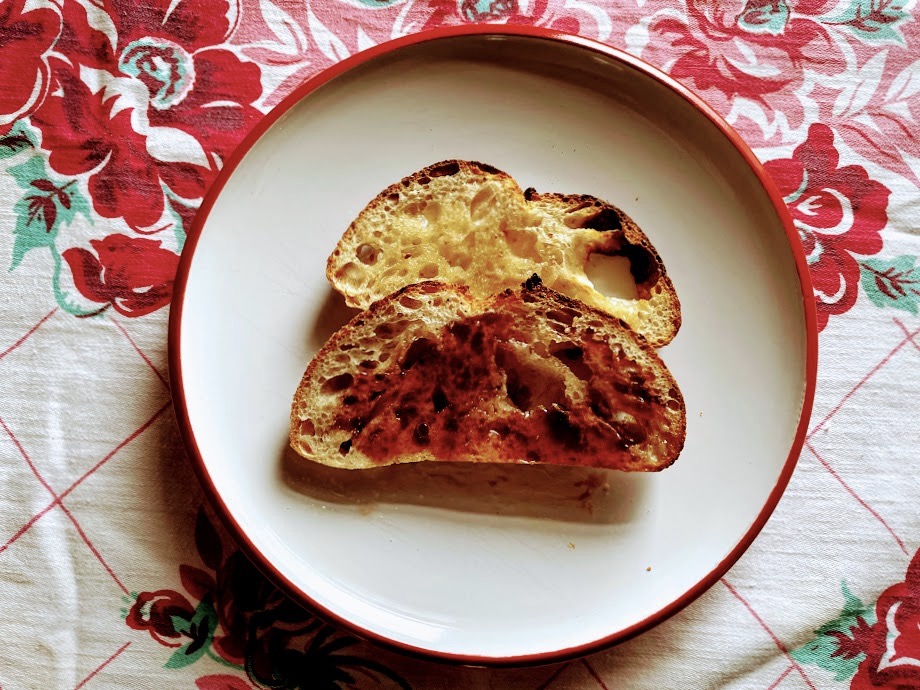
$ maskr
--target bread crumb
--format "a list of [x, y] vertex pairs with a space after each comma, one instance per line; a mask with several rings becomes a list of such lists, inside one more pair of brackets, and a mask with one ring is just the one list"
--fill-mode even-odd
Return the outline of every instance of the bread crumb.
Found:
[[650, 572], [652, 570], [651, 566], [650, 566], [646, 568], [646, 572]]
[[701, 418], [703, 417], [703, 413], [704, 412], [700, 411], [699, 416]]
[[568, 545], [569, 548], [574, 550], [576, 547], [575, 543], [573, 542], [569, 542]]

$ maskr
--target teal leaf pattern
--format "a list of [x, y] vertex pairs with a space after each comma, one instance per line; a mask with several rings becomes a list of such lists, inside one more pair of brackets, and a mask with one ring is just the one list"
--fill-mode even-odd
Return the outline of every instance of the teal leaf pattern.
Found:
[[905, 8], [901, 0], [852, 0], [849, 6], [839, 15], [820, 18], [825, 24], [838, 25], [847, 29], [858, 39], [866, 43], [894, 42], [904, 45], [904, 40], [899, 27], [910, 19], [910, 13]]
[[191, 619], [187, 621], [179, 617], [173, 617], [172, 621], [176, 631], [182, 633], [191, 638], [189, 642], [175, 651], [166, 662], [165, 667], [171, 669], [183, 668], [192, 664], [205, 655], [210, 649], [218, 622], [217, 615], [209, 598], [199, 602]]
[[749, 2], [739, 19], [738, 26], [751, 33], [760, 34], [778, 35], [782, 33], [789, 19], [789, 6], [782, 0], [774, 2]]
[[844, 599], [844, 607], [837, 618], [823, 625], [815, 631], [813, 639], [804, 645], [791, 651], [792, 658], [801, 663], [815, 665], [833, 673], [835, 681], [842, 682], [852, 678], [865, 657], [863, 642], [875, 623], [874, 606], [864, 604], [850, 592], [846, 582], [842, 582], [841, 587]]
[[13, 208], [16, 219], [14, 230], [15, 238], [10, 268], [11, 272], [20, 264], [27, 252], [35, 248], [48, 247], [55, 253], [54, 245], [60, 226], [73, 222], [78, 212], [90, 218], [88, 201], [78, 191], [74, 180], [61, 180], [49, 174], [43, 157], [35, 155], [18, 165], [10, 167], [8, 171], [25, 194], [15, 203]]
[[920, 266], [917, 265], [918, 256], [903, 255], [892, 259], [864, 259], [860, 264], [862, 286], [871, 302], [878, 307], [890, 307], [908, 312], [915, 315], [918, 313], [918, 299], [920, 299]]
[[20, 120], [14, 126], [8, 133], [0, 138], [0, 160], [12, 158], [25, 151], [33, 149], [35, 145], [35, 141], [33, 135], [24, 122]]

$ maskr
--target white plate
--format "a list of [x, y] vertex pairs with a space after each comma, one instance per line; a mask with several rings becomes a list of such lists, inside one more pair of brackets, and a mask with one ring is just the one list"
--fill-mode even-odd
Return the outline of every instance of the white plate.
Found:
[[[246, 140], [203, 205], [183, 255], [170, 328], [170, 357], [176, 405], [191, 457], [216, 506], [255, 562], [295, 596], [367, 637], [440, 658], [489, 664], [541, 662], [579, 654], [636, 634], [674, 613], [715, 582], [752, 541], [780, 497], [798, 456], [811, 405], [816, 365], [816, 329], [805, 260], [780, 197], [744, 143], [699, 100], [642, 62], [589, 41], [528, 29], [466, 27], [407, 38], [353, 57], [299, 88]], [[662, 355], [684, 391], [688, 414], [687, 444], [675, 466], [659, 474], [601, 473], [609, 488], [574, 483], [589, 476], [523, 466], [506, 469], [509, 480], [492, 487], [503, 468], [446, 469], [450, 477], [423, 467], [339, 479], [285, 455], [290, 400], [308, 361], [344, 315], [324, 276], [325, 260], [349, 222], [383, 187], [424, 166], [448, 158], [482, 160], [508, 172], [525, 188], [596, 195], [620, 206], [645, 230], [665, 261], [683, 304], [683, 328]]]

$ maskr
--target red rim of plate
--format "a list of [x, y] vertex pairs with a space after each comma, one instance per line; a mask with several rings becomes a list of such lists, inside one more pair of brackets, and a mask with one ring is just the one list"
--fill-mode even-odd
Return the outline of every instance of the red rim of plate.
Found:
[[[304, 82], [267, 114], [243, 140], [227, 161], [205, 197], [190, 228], [177, 272], [169, 323], [168, 342], [171, 389], [177, 420], [194, 469], [213, 507], [248, 557], [287, 594], [317, 613], [362, 637], [402, 653], [448, 663], [487, 666], [520, 666], [552, 663], [582, 656], [635, 637], [682, 610], [717, 582], [750, 546], [774, 510], [789, 481], [804, 443], [815, 391], [817, 366], [817, 321], [814, 297], [806, 259], [799, 237], [782, 197], [761, 163], [735, 130], [698, 96], [672, 78], [638, 58], [592, 40], [538, 27], [497, 25], [469, 25], [434, 29], [387, 42], [351, 56]], [[763, 186], [786, 232], [794, 258], [801, 288], [806, 331], [806, 366], [802, 407], [795, 438], [779, 478], [755, 521], [736, 546], [711, 572], [678, 598], [644, 620], [597, 640], [574, 647], [516, 656], [492, 657], [439, 652], [397, 641], [358, 626], [320, 605], [292, 583], [260, 552], [238, 524], [216, 489], [199, 450], [189, 418], [183, 384], [180, 338], [184, 298], [196, 246], [211, 209], [233, 171], [261, 136], [293, 106], [321, 86], [352, 69], [402, 48], [444, 39], [488, 35], [520, 37], [559, 42], [602, 54], [644, 74], [678, 94], [711, 121], [734, 146]]]

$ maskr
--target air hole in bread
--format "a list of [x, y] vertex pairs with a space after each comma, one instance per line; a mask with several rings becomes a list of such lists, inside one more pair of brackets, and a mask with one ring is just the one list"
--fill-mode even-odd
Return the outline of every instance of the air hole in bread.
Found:
[[578, 447], [584, 443], [584, 434], [580, 426], [573, 422], [569, 412], [557, 405], [553, 405], [546, 416], [546, 422], [552, 437], [557, 441], [561, 443], [567, 448], [573, 449]]
[[350, 373], [344, 373], [328, 379], [322, 384], [321, 389], [322, 392], [327, 394], [340, 392], [352, 386], [354, 379]]
[[350, 452], [352, 445], [352, 440], [348, 439], [340, 444], [339, 449], [339, 453], [344, 456]]
[[635, 417], [623, 411], [618, 411], [613, 414], [613, 424], [617, 430], [621, 438], [621, 443], [628, 447], [644, 442], [647, 438], [647, 433], [641, 424], [639, 424]]
[[493, 424], [490, 429], [490, 433], [494, 433], [500, 438], [505, 439], [510, 433], [510, 426], [506, 423], [500, 423], [496, 424]]
[[538, 264], [542, 262], [542, 258], [536, 247], [537, 241], [537, 236], [534, 232], [516, 227], [509, 227], [505, 219], [500, 224], [499, 229], [504, 236], [508, 248], [513, 255], [525, 259], [531, 260]]
[[595, 387], [590, 387], [588, 394], [588, 401], [590, 409], [595, 416], [609, 423], [612, 419], [612, 410], [606, 397], [599, 391]]
[[554, 372], [545, 367], [528, 360], [525, 353], [510, 345], [502, 343], [497, 346], [495, 352], [495, 362], [497, 367], [505, 376], [505, 389], [509, 400], [521, 411], [526, 413], [539, 408], [547, 409], [554, 404], [565, 400], [565, 382]]
[[417, 424], [413, 433], [413, 440], [420, 445], [428, 445], [430, 442], [430, 433], [429, 424], [422, 422]]
[[304, 419], [299, 422], [298, 427], [298, 431], [299, 435], [304, 436], [315, 436], [315, 427], [314, 422], [310, 419]]
[[359, 367], [366, 370], [373, 370], [378, 366], [378, 362], [368, 359], [361, 361]]
[[469, 208], [470, 217], [473, 222], [478, 222], [488, 215], [497, 192], [496, 185], [492, 184], [487, 184], [481, 188], [471, 200]]
[[425, 206], [423, 213], [428, 222], [433, 223], [439, 219], [441, 212], [441, 207], [439, 203], [430, 200]]
[[376, 326], [374, 332], [377, 337], [384, 340], [391, 340], [398, 336], [405, 331], [408, 325], [408, 322], [404, 320], [397, 320], [383, 323]]
[[427, 175], [432, 178], [456, 175], [460, 172], [460, 167], [458, 161], [449, 161], [429, 167], [426, 171]]
[[583, 381], [587, 381], [592, 378], [593, 373], [589, 366], [584, 362], [584, 351], [582, 347], [570, 342], [552, 344], [550, 348], [550, 352], [556, 359], [562, 363], [578, 378]]
[[545, 314], [549, 320], [564, 324], [569, 326], [573, 324], [575, 319], [578, 315], [578, 312], [572, 309], [564, 308], [565, 309], [553, 310], [548, 310]]
[[395, 204], [399, 202], [400, 200], [400, 196], [399, 192], [392, 192], [394, 193], [390, 193], [387, 197], [387, 200], [391, 203]]
[[622, 230], [622, 221], [618, 212], [611, 208], [607, 207], [596, 214], [588, 218], [581, 227], [597, 230], [603, 232]]
[[454, 268], [458, 267], [465, 271], [468, 270], [472, 262], [472, 258], [465, 252], [460, 249], [460, 245], [451, 245], [443, 244], [438, 247], [439, 253], [449, 266]]
[[426, 204], [422, 201], [414, 201], [405, 205], [402, 210], [405, 214], [410, 215], [414, 215], [416, 216], [421, 215], [424, 210]]
[[589, 201], [583, 201], [573, 206], [566, 210], [566, 214], [573, 214], [595, 205], [596, 201], [593, 200]]
[[445, 409], [450, 405], [448, 398], [439, 384], [432, 393], [432, 403], [435, 413], [439, 413]]
[[408, 295], [403, 295], [399, 300], [400, 305], [408, 309], [413, 310], [418, 309], [423, 306], [423, 302]]
[[439, 273], [439, 269], [438, 265], [433, 263], [429, 263], [422, 267], [419, 271], [419, 276], [424, 279], [431, 279], [437, 277]]
[[589, 255], [585, 268], [585, 273], [597, 291], [609, 298], [624, 299], [636, 299], [638, 296], [636, 284], [632, 274], [630, 260], [624, 256], [611, 256], [595, 252]]
[[403, 371], [407, 371], [416, 365], [424, 363], [438, 356], [439, 354], [438, 348], [435, 342], [425, 337], [414, 340], [408, 349], [400, 366]]
[[356, 255], [359, 261], [366, 265], [373, 265], [377, 261], [379, 250], [374, 246], [366, 243], [359, 245], [356, 251]]
[[352, 289], [356, 289], [361, 286], [362, 282], [363, 272], [359, 266], [352, 262], [348, 262], [342, 266], [336, 274], [336, 277]]

